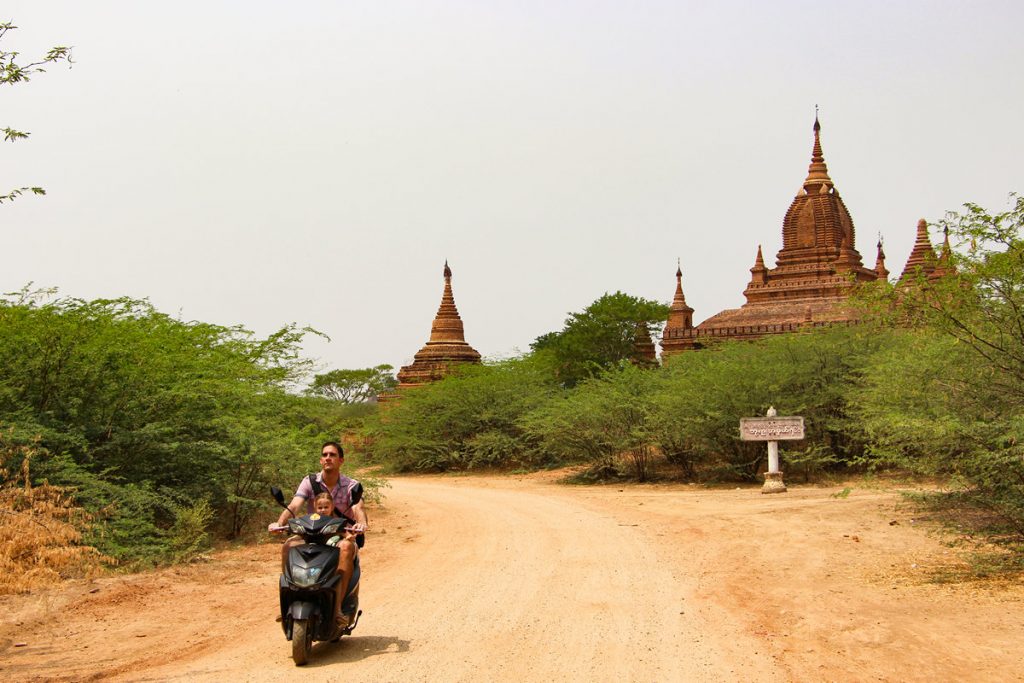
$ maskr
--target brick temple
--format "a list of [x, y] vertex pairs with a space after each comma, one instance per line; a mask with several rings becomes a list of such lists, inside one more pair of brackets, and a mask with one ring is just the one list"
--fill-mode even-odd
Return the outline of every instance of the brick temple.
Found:
[[744, 291], [746, 302], [741, 308], [721, 311], [694, 327], [692, 320], [693, 309], [686, 305], [682, 290], [681, 271], [677, 268], [677, 285], [669, 319], [663, 331], [661, 346], [665, 355], [700, 347], [713, 339], [754, 339], [765, 335], [794, 331], [808, 327], [848, 323], [854, 320], [854, 313], [844, 304], [857, 284], [888, 278], [880, 241], [875, 269], [865, 267], [855, 245], [854, 223], [828, 172], [821, 146], [819, 120], [815, 117], [811, 160], [807, 176], [785, 215], [782, 228], [783, 246], [777, 254], [775, 268], [767, 268], [759, 245], [749, 283]]
[[452, 272], [446, 260], [443, 273], [445, 282], [440, 306], [431, 327], [430, 337], [424, 346], [416, 353], [412, 364], [401, 368], [397, 375], [399, 381], [398, 390], [417, 386], [440, 379], [449, 374], [454, 366], [466, 363], [480, 363], [481, 355], [465, 341], [463, 323], [456, 306], [451, 286]]

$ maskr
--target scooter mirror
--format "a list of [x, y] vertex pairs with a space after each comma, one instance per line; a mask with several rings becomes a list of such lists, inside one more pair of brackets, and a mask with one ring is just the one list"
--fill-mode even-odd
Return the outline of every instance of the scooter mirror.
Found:
[[285, 505], [284, 497], [282, 491], [277, 486], [272, 486], [270, 490], [273, 497], [281, 506]]

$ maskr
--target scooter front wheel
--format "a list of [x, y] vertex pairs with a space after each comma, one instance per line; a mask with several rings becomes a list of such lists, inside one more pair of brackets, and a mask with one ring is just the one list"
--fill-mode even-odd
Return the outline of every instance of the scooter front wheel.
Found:
[[312, 646], [312, 632], [308, 619], [297, 619], [293, 621], [292, 636], [292, 655], [295, 665], [301, 666], [308, 662], [308, 656]]

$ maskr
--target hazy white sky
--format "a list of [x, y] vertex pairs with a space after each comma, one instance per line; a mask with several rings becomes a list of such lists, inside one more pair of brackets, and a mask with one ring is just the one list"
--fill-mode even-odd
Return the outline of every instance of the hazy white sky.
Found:
[[938, 219], [967, 200], [1002, 210], [1011, 191], [1024, 191], [1024, 77], [1024, 2], [512, 2], [258, 1], [148, 2], [8, 0], [2, 11], [19, 26], [2, 45], [32, 57], [57, 44], [73, 45], [76, 62], [0, 92], [0, 125], [31, 131], [31, 140], [0, 146], [0, 190], [37, 183], [50, 193], [0, 206], [0, 288], [15, 291], [30, 281], [76, 297], [148, 296], [159, 309], [189, 319], [246, 326], [263, 335], [291, 321], [325, 331], [333, 342], [310, 341], [305, 348], [328, 368], [407, 363], [426, 340], [442, 291], [441, 267], [448, 258], [468, 342], [487, 357], [508, 356], [610, 290], [669, 302], [680, 257], [686, 295], [698, 321], [740, 304], [759, 243], [770, 266], [781, 244], [782, 218], [808, 170], [815, 103], [821, 105], [822, 141], [831, 176], [853, 216], [863, 261], [873, 267], [877, 235], [883, 233], [890, 270], [899, 272], [910, 250], [917, 218]]

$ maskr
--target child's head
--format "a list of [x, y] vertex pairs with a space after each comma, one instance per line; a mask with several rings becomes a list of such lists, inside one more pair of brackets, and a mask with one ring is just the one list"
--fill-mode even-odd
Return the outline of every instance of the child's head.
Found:
[[317, 495], [314, 500], [314, 511], [318, 514], [325, 516], [333, 515], [334, 503], [331, 493], [324, 492]]

